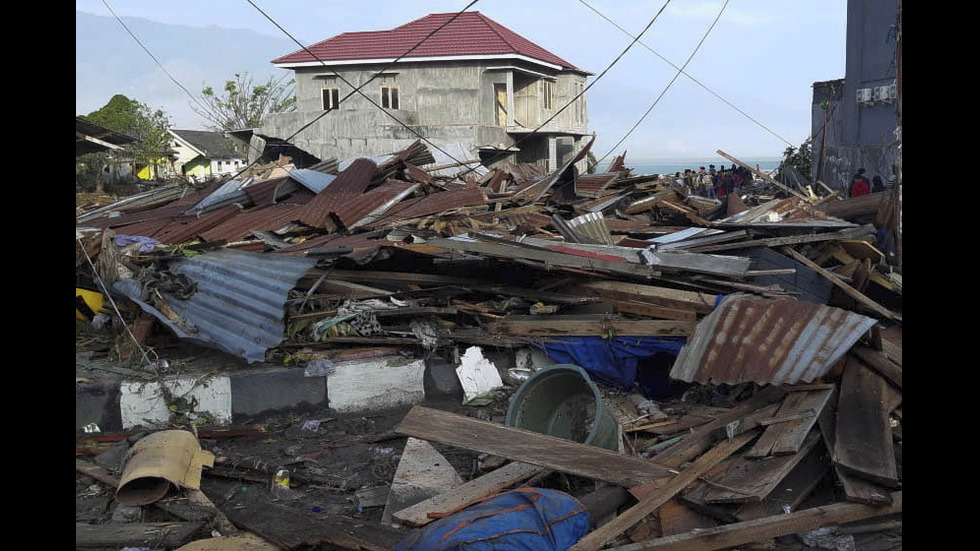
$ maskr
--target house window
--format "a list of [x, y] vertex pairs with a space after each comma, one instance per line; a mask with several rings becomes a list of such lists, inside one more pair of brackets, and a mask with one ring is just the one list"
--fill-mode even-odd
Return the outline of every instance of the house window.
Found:
[[323, 110], [339, 109], [339, 88], [322, 88], [322, 106]]
[[552, 104], [553, 83], [547, 80], [542, 80], [542, 108], [551, 110]]
[[397, 86], [381, 86], [381, 104], [383, 108], [399, 109], [399, 92]]

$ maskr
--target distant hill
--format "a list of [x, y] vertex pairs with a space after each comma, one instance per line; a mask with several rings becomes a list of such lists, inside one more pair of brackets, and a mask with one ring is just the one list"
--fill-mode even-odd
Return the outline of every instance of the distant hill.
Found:
[[[168, 113], [175, 128], [204, 129], [204, 121], [190, 108], [191, 98], [169, 78], [115, 18], [76, 11], [76, 115], [83, 115], [100, 108], [115, 94], [122, 94]], [[213, 26], [203, 28], [158, 23], [139, 18], [121, 17], [126, 25], [177, 81], [197, 97], [206, 83], [219, 90], [235, 73], [248, 72], [259, 82], [270, 76], [288, 74], [286, 70], [276, 69], [269, 61], [300, 48], [288, 38], [271, 37], [248, 30], [226, 29]]]

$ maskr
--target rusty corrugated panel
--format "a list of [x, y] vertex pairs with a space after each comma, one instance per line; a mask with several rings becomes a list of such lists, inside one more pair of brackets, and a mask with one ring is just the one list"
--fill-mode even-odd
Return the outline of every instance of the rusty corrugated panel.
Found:
[[801, 227], [805, 228], [814, 227], [845, 228], [856, 227], [857, 225], [828, 215], [813, 208], [812, 204], [795, 197], [783, 199], [777, 199], [749, 209], [724, 219], [713, 222], [712, 226], [723, 227]]
[[[199, 190], [190, 191], [185, 195], [164, 205], [159, 205], [147, 210], [143, 207], [138, 207], [130, 211], [121, 210], [122, 214], [116, 217], [95, 219], [86, 221], [83, 225], [88, 227], [111, 228], [153, 220], [170, 219], [182, 216], [186, 210], [205, 198], [219, 188], [223, 183], [215, 182]], [[110, 212], [114, 209], [108, 208], [106, 212]]]
[[419, 188], [420, 184], [390, 180], [384, 184], [358, 197], [353, 198], [336, 210], [336, 215], [346, 228], [353, 229], [365, 224], [371, 223], [400, 201]]
[[751, 382], [762, 384], [783, 384], [808, 383], [825, 374], [877, 321], [850, 311], [796, 299], [768, 299], [742, 294], [733, 294], [728, 297], [696, 326], [695, 331], [679, 354], [670, 372], [671, 378], [689, 382], [724, 384]]
[[200, 236], [207, 241], [225, 240], [229, 242], [238, 241], [250, 236], [253, 231], [277, 231], [295, 220], [303, 207], [298, 205], [271, 205], [264, 207], [257, 207], [244, 211], [228, 220], [201, 233]]
[[639, 220], [628, 220], [613, 218], [608, 218], [604, 220], [609, 231], [613, 233], [629, 233], [640, 229], [649, 227], [650, 225], [649, 221]]
[[310, 239], [303, 242], [276, 250], [274, 253], [289, 256], [304, 256], [315, 249], [350, 247], [353, 251], [342, 256], [354, 259], [359, 264], [361, 259], [372, 257], [382, 246], [391, 243], [384, 239], [371, 238], [361, 235], [342, 236], [338, 235], [326, 235]]
[[134, 236], [153, 237], [161, 230], [166, 227], [171, 223], [171, 219], [162, 219], [158, 220], [151, 220], [114, 228], [113, 231], [118, 235], [127, 235]]
[[255, 206], [262, 206], [274, 204], [277, 191], [281, 183], [285, 182], [288, 178], [285, 177], [267, 180], [247, 186], [244, 190]]
[[575, 194], [580, 197], [599, 198], [600, 192], [606, 189], [610, 185], [619, 177], [619, 173], [602, 173], [598, 174], [591, 174], [579, 175], [575, 184]]
[[369, 159], [361, 158], [354, 161], [347, 169], [340, 173], [326, 189], [309, 202], [301, 213], [299, 220], [309, 226], [319, 228], [326, 227], [332, 213], [342, 208], [364, 192], [370, 184], [378, 169], [377, 165]]
[[174, 245], [190, 241], [199, 236], [204, 232], [218, 225], [239, 214], [242, 208], [233, 204], [207, 214], [199, 218], [192, 216], [175, 220], [159, 231], [153, 237], [162, 243]]
[[365, 228], [380, 227], [396, 223], [400, 220], [406, 220], [440, 213], [457, 208], [485, 204], [487, 199], [480, 187], [474, 186], [467, 186], [453, 191], [436, 192], [421, 198], [402, 201], [387, 211], [383, 217], [370, 224], [365, 225]]

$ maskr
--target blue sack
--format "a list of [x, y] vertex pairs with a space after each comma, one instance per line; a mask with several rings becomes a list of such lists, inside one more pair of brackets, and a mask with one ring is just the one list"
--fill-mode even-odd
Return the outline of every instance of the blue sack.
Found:
[[502, 493], [473, 503], [431, 524], [409, 536], [395, 547], [394, 551], [564, 551], [576, 543], [588, 532], [590, 525], [589, 515], [584, 506], [574, 497], [559, 491], [539, 488], [521, 488]]

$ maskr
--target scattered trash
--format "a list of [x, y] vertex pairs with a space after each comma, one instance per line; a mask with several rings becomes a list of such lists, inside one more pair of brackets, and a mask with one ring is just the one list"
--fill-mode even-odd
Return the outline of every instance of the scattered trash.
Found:
[[483, 356], [482, 350], [475, 346], [467, 349], [460, 360], [460, 365], [456, 368], [456, 372], [464, 391], [463, 405], [482, 405], [490, 402], [492, 398], [489, 393], [504, 386], [503, 382], [495, 365]]

